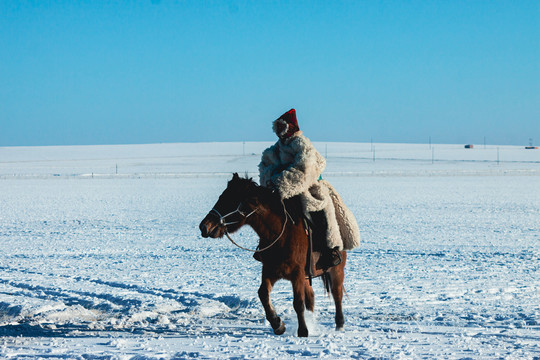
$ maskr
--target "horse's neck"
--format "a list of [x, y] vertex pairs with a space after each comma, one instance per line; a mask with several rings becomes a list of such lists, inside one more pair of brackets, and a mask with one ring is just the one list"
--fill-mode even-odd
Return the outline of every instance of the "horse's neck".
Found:
[[282, 216], [271, 211], [269, 207], [265, 207], [262, 212], [253, 217], [253, 221], [250, 221], [249, 224], [258, 235], [261, 241], [260, 245], [263, 246], [268, 243], [274, 241], [284, 230], [285, 223], [286, 219]]

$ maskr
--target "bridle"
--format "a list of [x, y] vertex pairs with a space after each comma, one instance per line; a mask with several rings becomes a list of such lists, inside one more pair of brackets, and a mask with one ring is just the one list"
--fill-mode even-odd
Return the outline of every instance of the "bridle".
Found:
[[228, 225], [239, 223], [240, 221], [229, 222], [229, 223], [225, 222], [225, 219], [230, 216], [235, 214], [238, 213], [245, 219], [246, 219], [258, 210], [256, 207], [253, 211], [246, 215], [243, 211], [240, 210], [240, 208], [243, 204], [240, 202], [236, 210], [233, 211], [225, 215], [221, 215], [220, 213], [217, 209], [213, 208], [210, 212], [210, 213], [214, 213], [218, 216], [220, 225], [222, 225], [226, 227]]
[[285, 220], [281, 232], [275, 240], [269, 245], [262, 249], [253, 250], [242, 246], [236, 243], [230, 236], [227, 230], [227, 226], [238, 223], [241, 221], [228, 222], [227, 223], [225, 219], [230, 216], [237, 213], [241, 215], [245, 220], [258, 211], [257, 207], [247, 215], [240, 209], [243, 204], [244, 203], [240, 202], [237, 209], [225, 215], [221, 215], [217, 209], [213, 208], [210, 212], [210, 214], [214, 214], [218, 216], [219, 220], [219, 224], [225, 227], [225, 234], [230, 241], [237, 247], [250, 252], [257, 253], [267, 250], [277, 243], [277, 242], [283, 235], [287, 224], [287, 220], [289, 216], [284, 203], [282, 199], [282, 203], [285, 216]]

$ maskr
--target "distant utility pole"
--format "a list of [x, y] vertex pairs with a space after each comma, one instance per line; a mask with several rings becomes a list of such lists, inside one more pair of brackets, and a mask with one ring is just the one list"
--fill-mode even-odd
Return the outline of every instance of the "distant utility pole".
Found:
[[431, 136], [429, 136], [429, 148], [431, 149], [432, 148], [431, 143]]
[[371, 151], [374, 152], [373, 141], [373, 137], [371, 137]]
[[325, 146], [325, 158], [328, 158], [328, 154], [327, 151], [328, 147], [326, 143]]
[[373, 162], [375, 162], [375, 147], [372, 147], [373, 157]]
[[497, 147], [497, 165], [499, 165], [500, 164], [499, 159], [499, 147]]

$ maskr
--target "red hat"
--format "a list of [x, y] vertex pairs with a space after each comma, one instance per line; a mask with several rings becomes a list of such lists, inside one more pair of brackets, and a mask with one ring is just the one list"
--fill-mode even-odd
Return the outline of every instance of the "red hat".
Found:
[[273, 129], [276, 134], [281, 138], [288, 138], [299, 130], [299, 128], [296, 116], [296, 112], [294, 108], [293, 108], [281, 116], [273, 122]]

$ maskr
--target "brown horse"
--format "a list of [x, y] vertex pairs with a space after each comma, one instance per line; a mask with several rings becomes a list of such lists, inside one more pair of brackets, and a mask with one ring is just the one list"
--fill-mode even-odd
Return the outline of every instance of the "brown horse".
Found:
[[[293, 305], [298, 317], [298, 336], [305, 337], [309, 335], [304, 316], [304, 307], [310, 311], [314, 310], [314, 293], [310, 283], [306, 279], [306, 268], [309, 240], [299, 214], [293, 215], [289, 214], [279, 196], [267, 188], [257, 185], [252, 179], [241, 178], [235, 173], [213, 208], [200, 224], [202, 237], [220, 238], [236, 231], [246, 224], [252, 227], [259, 237], [260, 258], [262, 265], [262, 282], [258, 293], [266, 314], [275, 334], [280, 335], [285, 332], [285, 325], [275, 311], [270, 300], [270, 294], [276, 281], [280, 279], [286, 279], [292, 282], [294, 297]], [[336, 310], [335, 318], [336, 330], [343, 330], [344, 322], [342, 307], [344, 268], [346, 261], [346, 252], [342, 251], [342, 263], [328, 270], [332, 294], [334, 299]], [[322, 275], [320, 270], [314, 270], [314, 276]], [[317, 263], [315, 258], [311, 263]]]

